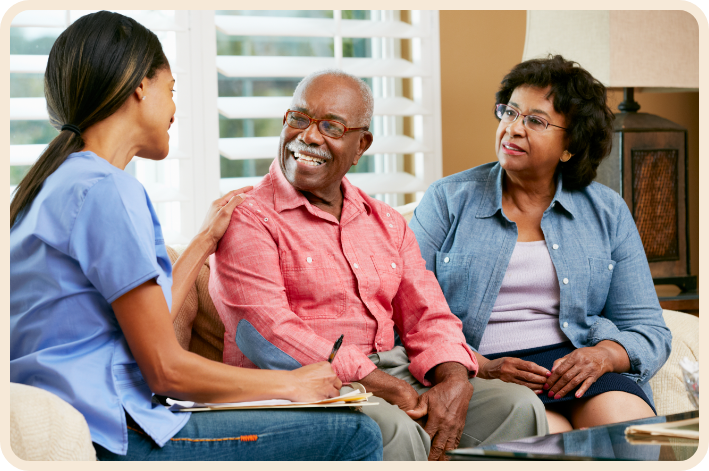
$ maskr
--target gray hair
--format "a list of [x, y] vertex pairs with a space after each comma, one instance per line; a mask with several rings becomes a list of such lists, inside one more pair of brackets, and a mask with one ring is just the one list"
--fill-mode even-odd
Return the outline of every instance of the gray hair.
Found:
[[357, 124], [357, 126], [370, 126], [373, 114], [374, 106], [374, 99], [370, 87], [361, 79], [353, 75], [338, 69], [331, 68], [314, 72], [303, 78], [298, 84], [294, 92], [294, 96], [305, 89], [312, 80], [321, 76], [332, 76], [346, 79], [357, 85], [362, 101], [363, 111], [362, 122]]

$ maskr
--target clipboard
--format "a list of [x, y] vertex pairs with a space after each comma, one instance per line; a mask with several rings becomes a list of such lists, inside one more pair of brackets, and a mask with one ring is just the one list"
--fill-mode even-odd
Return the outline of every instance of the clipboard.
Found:
[[368, 399], [373, 394], [366, 392], [364, 387], [358, 383], [352, 383], [353, 391], [337, 397], [313, 402], [294, 402], [282, 399], [278, 399], [233, 403], [199, 403], [188, 401], [179, 401], [171, 398], [167, 398], [168, 410], [175, 412], [199, 412], [227, 410], [270, 409], [315, 408], [354, 407], [378, 405], [378, 403], [369, 402]]

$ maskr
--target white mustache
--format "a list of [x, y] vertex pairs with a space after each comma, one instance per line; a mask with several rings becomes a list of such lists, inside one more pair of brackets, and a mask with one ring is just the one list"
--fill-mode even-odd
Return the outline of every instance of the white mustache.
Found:
[[314, 156], [325, 159], [330, 160], [332, 159], [331, 153], [329, 151], [323, 150], [313, 146], [309, 146], [301, 141], [294, 140], [286, 144], [286, 148], [292, 152], [307, 153]]

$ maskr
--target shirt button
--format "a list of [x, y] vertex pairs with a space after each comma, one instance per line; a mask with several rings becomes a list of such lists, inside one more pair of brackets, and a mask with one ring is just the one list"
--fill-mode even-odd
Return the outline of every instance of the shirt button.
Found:
[[393, 264], [392, 262], [391, 267], [395, 269], [396, 268], [396, 264], [394, 262]]
[[256, 211], [260, 213], [261, 211], [257, 209]]
[[556, 250], [559, 248], [559, 245], [557, 244], [553, 244], [552, 247], [555, 251]]
[[253, 206], [253, 204], [251, 203], [249, 203], [249, 206]]
[[568, 326], [568, 322], [564, 322], [563, 325], [564, 328], [567, 328]]
[[389, 227], [392, 228], [394, 227], [393, 224], [389, 224]]
[[568, 284], [569, 282], [568, 278], [565, 278], [561, 281], [563, 281], [563, 284]]
[[307, 263], [312, 263], [312, 259], [311, 257], [307, 257], [306, 259]]
[[356, 269], [360, 267], [358, 265], [356, 262], [354, 265], [354, 269], [355, 267]]
[[449, 257], [445, 257], [444, 259], [444, 263], [448, 263], [450, 262], [450, 258]]
[[611, 264], [609, 264], [608, 267], [609, 270], [613, 270], [613, 265]]
[[267, 222], [268, 222], [268, 218], [264, 218], [264, 221]]
[[389, 217], [390, 217], [390, 213], [386, 213], [386, 216]]

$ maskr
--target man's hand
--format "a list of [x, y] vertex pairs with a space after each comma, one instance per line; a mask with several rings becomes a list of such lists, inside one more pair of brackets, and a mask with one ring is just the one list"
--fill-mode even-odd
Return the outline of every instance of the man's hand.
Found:
[[428, 415], [424, 428], [431, 438], [430, 461], [447, 460], [446, 451], [457, 448], [464, 428], [469, 405], [473, 392], [473, 387], [468, 380], [468, 371], [463, 365], [453, 362], [439, 364], [435, 369], [435, 386], [420, 396], [416, 408], [407, 412], [412, 419], [419, 420]]
[[412, 386], [403, 380], [394, 377], [378, 369], [374, 369], [370, 374], [357, 381], [366, 388], [366, 390], [394, 405], [398, 406], [402, 411], [409, 411], [415, 407], [419, 398], [418, 394]]

